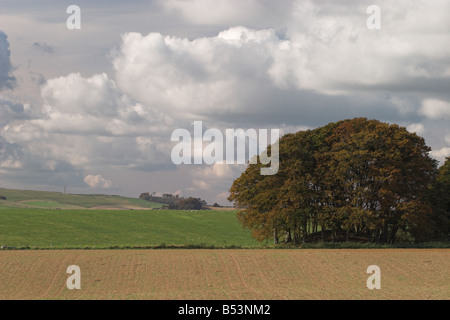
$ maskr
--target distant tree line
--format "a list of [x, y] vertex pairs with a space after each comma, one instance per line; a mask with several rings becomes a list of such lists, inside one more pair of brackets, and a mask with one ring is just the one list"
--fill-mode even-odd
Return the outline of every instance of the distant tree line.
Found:
[[169, 205], [169, 209], [176, 210], [203, 210], [207, 209], [207, 205], [205, 201], [198, 198], [186, 198], [188, 199], [183, 199], [173, 204]]
[[207, 210], [207, 202], [199, 198], [195, 198], [191, 197], [187, 198], [177, 196], [170, 194], [165, 194], [161, 197], [146, 192], [141, 194], [139, 198], [152, 202], [161, 203], [167, 205], [167, 208], [173, 210]]
[[357, 241], [383, 243], [393, 243], [398, 240], [420, 242], [432, 240], [450, 240], [450, 159], [438, 170], [437, 161], [429, 157], [430, 148], [425, 144], [424, 139], [402, 127], [364, 118], [357, 118], [329, 124], [321, 128], [285, 135], [279, 140], [280, 168], [278, 174], [271, 176], [260, 176], [261, 163], [249, 165], [246, 171], [232, 183], [229, 200], [242, 209], [238, 217], [243, 226], [250, 228], [257, 240], [273, 239], [275, 243], [284, 242], [294, 243], [328, 241]]
[[161, 197], [159, 196], [154, 195], [153, 193], [145, 192], [146, 193], [141, 193], [140, 198], [145, 200], [147, 201], [164, 204], [169, 205], [174, 203], [181, 199], [178, 197], [176, 197], [172, 195], [169, 196], [165, 194], [165, 195]]

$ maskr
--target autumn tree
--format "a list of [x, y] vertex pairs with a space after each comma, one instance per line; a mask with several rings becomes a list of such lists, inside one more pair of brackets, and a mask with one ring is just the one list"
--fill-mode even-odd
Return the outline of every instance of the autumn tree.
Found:
[[204, 207], [205, 203], [199, 199], [190, 197], [190, 198], [180, 200], [175, 203], [173, 203], [169, 205], [169, 209], [176, 210], [200, 210], [204, 209]]
[[439, 168], [436, 180], [429, 190], [429, 201], [433, 209], [433, 214], [432, 219], [433, 227], [431, 232], [427, 234], [424, 240], [446, 241], [450, 241], [450, 157], [447, 157], [445, 163]]
[[439, 169], [438, 178], [437, 176], [437, 181], [441, 189], [441, 193], [442, 207], [449, 215], [450, 213], [450, 157], [447, 157], [445, 162]]
[[273, 236], [275, 242], [279, 241], [280, 236], [285, 236], [285, 241], [306, 242], [311, 234], [321, 233], [322, 241], [328, 233], [332, 240], [349, 240], [351, 236], [365, 238], [369, 241], [385, 243], [394, 243], [399, 229], [420, 238], [421, 233], [428, 235], [431, 229], [430, 218], [433, 212], [427, 197], [429, 188], [436, 176], [436, 161], [429, 157], [430, 148], [425, 144], [424, 139], [401, 127], [363, 118], [358, 118], [330, 124], [317, 129], [286, 135], [279, 140], [280, 156], [280, 170], [276, 176], [261, 176], [259, 172], [260, 164], [252, 165], [232, 184], [229, 200], [245, 209], [239, 213], [239, 218], [243, 225], [253, 230], [254, 235], [260, 240], [267, 239]]

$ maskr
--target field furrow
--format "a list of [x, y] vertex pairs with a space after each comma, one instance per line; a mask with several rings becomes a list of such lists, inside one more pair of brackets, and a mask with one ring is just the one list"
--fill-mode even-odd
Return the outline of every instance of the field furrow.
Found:
[[[305, 299], [450, 299], [450, 249], [417, 249], [301, 250], [254, 250], [83, 250], [27, 251], [0, 251], [0, 299], [165, 299], [178, 300], [253, 299], [260, 300], [283, 299], [299, 300]], [[66, 286], [68, 265], [78, 265], [81, 270], [82, 290], [69, 290]], [[378, 265], [381, 269], [381, 290], [370, 290], [365, 286], [368, 275], [366, 271], [369, 265]]]

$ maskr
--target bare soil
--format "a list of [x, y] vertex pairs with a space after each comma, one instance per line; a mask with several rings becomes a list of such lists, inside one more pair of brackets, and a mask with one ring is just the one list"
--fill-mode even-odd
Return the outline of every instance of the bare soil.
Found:
[[[0, 299], [150, 299], [179, 300], [252, 299], [259, 300], [282, 299], [296, 300], [341, 299], [421, 299], [450, 300], [450, 249], [417, 249], [299, 250], [257, 250], [108, 250], [0, 251]], [[81, 290], [68, 290], [66, 286], [66, 268], [71, 265], [78, 265], [81, 269]], [[369, 290], [366, 286], [366, 281], [369, 276], [366, 271], [371, 264], [381, 267], [381, 290]]]

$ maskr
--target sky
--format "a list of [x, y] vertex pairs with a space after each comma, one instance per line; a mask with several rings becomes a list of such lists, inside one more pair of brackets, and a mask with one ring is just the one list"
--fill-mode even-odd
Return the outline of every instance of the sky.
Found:
[[[0, 187], [56, 191], [62, 192], [65, 185], [69, 193], [102, 193], [138, 197], [141, 192], [173, 193], [203, 198], [209, 203], [227, 204], [228, 189], [246, 167], [242, 165], [217, 164], [207, 165], [175, 165], [170, 156], [176, 143], [171, 140], [173, 130], [184, 128], [193, 133], [193, 121], [202, 121], [204, 129], [278, 129], [282, 134], [316, 128], [331, 122], [358, 117], [364, 117], [401, 125], [423, 137], [432, 149], [431, 156], [442, 162], [450, 152], [450, 0], [410, 0], [365, 2], [358, 0], [280, 0], [243, 0], [60, 1], [52, 0], [28, 1], [0, 0]], [[67, 22], [73, 13], [66, 10], [71, 4], [80, 7], [80, 29], [68, 29]], [[369, 28], [367, 24], [373, 13], [366, 11], [371, 4], [380, 7], [380, 29]]]

